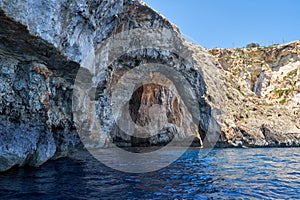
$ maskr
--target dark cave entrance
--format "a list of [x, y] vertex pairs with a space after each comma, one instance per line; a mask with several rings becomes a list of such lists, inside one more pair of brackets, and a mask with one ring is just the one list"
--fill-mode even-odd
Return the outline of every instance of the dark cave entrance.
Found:
[[[155, 83], [147, 83], [137, 88], [132, 95], [129, 104], [129, 108], [130, 116], [132, 120], [135, 124], [139, 126], [144, 127], [150, 126], [151, 129], [153, 123], [158, 127], [157, 130], [159, 133], [166, 123], [171, 123], [175, 124], [179, 121], [177, 115], [181, 112], [178, 104], [178, 100], [175, 94], [166, 87]], [[143, 138], [131, 136], [130, 142], [132, 147], [137, 147], [160, 146], [165, 145], [169, 143], [174, 137], [175, 132], [171, 130], [166, 132], [155, 135], [151, 137]], [[167, 141], [161, 138], [164, 137], [168, 137]], [[152, 109], [156, 107], [154, 114]]]

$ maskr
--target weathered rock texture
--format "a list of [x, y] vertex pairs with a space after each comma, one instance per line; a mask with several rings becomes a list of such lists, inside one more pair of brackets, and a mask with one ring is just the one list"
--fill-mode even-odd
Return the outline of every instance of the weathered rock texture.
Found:
[[[133, 146], [164, 145], [175, 139], [180, 144], [181, 139], [194, 136], [194, 145], [212, 146], [219, 139], [218, 146], [299, 146], [299, 42], [276, 47], [253, 49], [214, 49], [209, 52], [203, 48], [184, 41], [177, 28], [159, 14], [140, 1], [134, 0], [0, 0], [0, 172], [15, 166], [31, 165], [38, 166], [48, 160], [64, 156], [77, 147], [82, 147], [81, 140], [97, 142], [97, 147], [109, 147], [112, 143], [121, 146]], [[147, 127], [156, 120], [163, 123], [158, 125], [158, 130], [147, 138], [142, 138], [127, 134], [117, 126], [117, 120], [113, 112], [114, 104], [113, 97], [122, 103], [127, 101], [131, 120], [137, 125]], [[165, 65], [171, 71], [165, 70], [164, 77], [176, 85], [176, 89], [172, 90], [171, 84], [162, 85], [147, 81], [150, 78], [139, 73], [129, 74], [133, 70], [138, 68], [148, 71], [147, 64]], [[123, 95], [114, 96], [114, 92], [121, 88], [122, 84], [126, 86], [122, 89]], [[157, 72], [149, 70], [150, 77], [155, 78]], [[145, 80], [136, 84], [137, 79]], [[188, 82], [191, 87], [187, 86], [184, 81]], [[197, 105], [191, 104], [195, 99]]]
[[226, 82], [226, 98], [227, 96], [226, 107], [227, 111], [225, 123], [223, 127], [223, 141], [233, 146], [296, 146], [300, 146], [300, 41], [296, 41], [287, 44], [256, 48], [222, 49], [212, 49], [208, 51], [215, 56], [223, 69]]
[[[75, 126], [88, 135], [81, 137], [96, 141], [104, 147], [114, 143], [120, 146], [164, 145], [174, 139], [178, 139], [192, 136], [197, 138], [194, 143], [200, 147], [203, 143], [209, 145], [216, 137], [219, 128], [216, 117], [218, 113], [211, 106], [205, 95], [207, 91], [205, 77], [213, 84], [213, 74], [219, 74], [217, 64], [205, 50], [200, 49], [205, 59], [196, 61], [193, 57], [193, 52], [183, 40], [176, 27], [167, 20], [140, 1], [102, 0], [0, 0], [0, 134], [0, 172], [15, 166], [31, 165], [38, 166], [50, 159], [54, 159], [66, 155], [81, 144]], [[112, 104], [111, 100], [115, 85], [119, 78], [127, 72], [148, 63], [161, 64], [182, 74], [177, 81], [184, 79], [192, 85], [192, 91], [183, 86], [174, 93], [160, 85], [144, 84], [134, 92], [130, 102], [131, 117], [135, 123], [143, 126], [149, 124], [158, 119], [164, 122], [160, 130], [153, 137], [142, 139], [126, 135], [122, 131], [117, 129], [112, 113]], [[200, 108], [198, 115], [189, 114], [190, 110], [178, 95], [183, 93], [188, 94], [193, 93]], [[151, 105], [159, 106], [160, 113], [155, 120], [151, 114]], [[101, 126], [101, 132], [93, 129], [95, 117], [88, 112], [92, 110], [96, 110], [97, 119], [96, 126]], [[121, 37], [129, 33], [124, 43], [116, 38]], [[74, 82], [84, 86], [82, 91], [74, 86]], [[201, 70], [202, 66], [207, 68], [211, 74]], [[143, 38], [136, 47], [136, 38]], [[135, 76], [131, 76], [126, 82], [131, 83]], [[112, 49], [113, 53], [105, 51], [106, 47]], [[88, 94], [82, 98], [81, 92]], [[212, 137], [205, 137], [208, 132]], [[125, 89], [125, 93], [133, 92]], [[76, 78], [79, 71], [81, 76]]]
[[[24, 26], [6, 17], [2, 11], [0, 14], [0, 45], [0, 109], [0, 171], [5, 170], [15, 165], [39, 165], [51, 158], [54, 158], [66, 155], [69, 151], [80, 143], [72, 121], [72, 111], [70, 101], [72, 93], [71, 75], [73, 69], [78, 69], [79, 65], [69, 61], [56, 50], [53, 46], [39, 38], [30, 35]], [[68, 75], [62, 70], [57, 70], [59, 66], [69, 67]]]

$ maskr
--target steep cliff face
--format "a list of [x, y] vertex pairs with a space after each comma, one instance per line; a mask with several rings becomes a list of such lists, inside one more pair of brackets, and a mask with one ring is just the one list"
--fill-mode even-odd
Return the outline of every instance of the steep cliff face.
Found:
[[299, 42], [270, 47], [247, 49], [213, 49], [208, 51], [202, 47], [186, 42], [181, 36], [177, 28], [162, 16], [138, 0], [114, 0], [108, 1], [100, 0], [0, 0], [0, 172], [17, 165], [29, 165], [38, 166], [50, 159], [68, 155], [71, 151], [84, 145], [86, 148], [118, 146], [118, 147], [164, 145], [172, 142], [176, 145], [183, 145], [186, 138], [192, 138], [189, 144], [207, 147], [216, 145], [221, 146], [300, 146], [299, 107], [299, 62]]
[[[199, 60], [193, 57], [193, 50], [181, 37], [176, 27], [167, 20], [140, 1], [114, 0], [109, 1], [89, 0], [25, 0], [0, 0], [0, 82], [0, 172], [17, 165], [29, 165], [38, 166], [48, 160], [64, 156], [77, 147], [82, 146], [81, 142], [96, 147], [107, 147], [112, 145], [123, 146], [163, 145], [175, 139], [180, 146], [181, 139], [192, 137], [196, 146], [211, 145], [218, 137], [220, 130], [218, 123], [221, 110], [218, 104], [222, 92], [207, 87], [207, 84], [216, 85], [222, 82], [213, 76], [220, 73], [217, 64], [209, 54], [201, 47], [198, 51]], [[119, 114], [119, 105], [123, 105], [127, 112]], [[205, 97], [208, 92], [217, 96]], [[146, 138], [143, 131], [147, 132]]]
[[[0, 170], [5, 170], [15, 165], [39, 165], [51, 158], [59, 157], [67, 154], [71, 148], [77, 146], [80, 142], [74, 127], [72, 120], [72, 112], [70, 102], [72, 91], [71, 79], [73, 69], [78, 69], [80, 66], [69, 61], [56, 50], [53, 46], [39, 38], [30, 35], [24, 26], [14, 21], [1, 12], [0, 17], [1, 21], [0, 26], [1, 33], [0, 64], [0, 127]], [[57, 70], [59, 65], [69, 67], [68, 74], [64, 73], [68, 70]]]
[[218, 61], [223, 69], [226, 82], [227, 94], [227, 100], [226, 104], [227, 111], [225, 123], [223, 127], [224, 135], [223, 141], [227, 142], [235, 146], [300, 146], [300, 140], [300, 81], [300, 42], [296, 41], [287, 44], [256, 48], [222, 49], [211, 49], [209, 51]]

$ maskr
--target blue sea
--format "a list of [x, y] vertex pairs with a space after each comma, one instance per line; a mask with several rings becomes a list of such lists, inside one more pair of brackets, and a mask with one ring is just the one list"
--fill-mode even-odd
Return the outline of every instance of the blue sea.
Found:
[[102, 164], [91, 156], [88, 152], [81, 152], [71, 157], [48, 162], [39, 168], [17, 168], [4, 173], [0, 174], [0, 199], [96, 199], [290, 199], [300, 198], [300, 148], [230, 149], [213, 149], [205, 157], [201, 156], [208, 150], [195, 148], [189, 150], [174, 163], [167, 167], [158, 171], [144, 174], [130, 174], [114, 170]]

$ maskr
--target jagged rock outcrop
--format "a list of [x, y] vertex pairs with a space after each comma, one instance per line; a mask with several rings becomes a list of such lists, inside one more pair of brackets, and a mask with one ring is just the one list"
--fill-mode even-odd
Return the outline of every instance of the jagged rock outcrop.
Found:
[[[69, 151], [80, 143], [79, 139], [72, 121], [72, 111], [70, 103], [72, 92], [72, 84], [68, 80], [72, 80], [72, 69], [78, 69], [80, 66], [69, 61], [56, 50], [52, 45], [37, 37], [30, 35], [24, 26], [14, 21], [1, 12], [0, 17], [1, 21], [0, 26], [0, 42], [1, 46], [0, 51], [0, 144], [0, 171], [8, 169], [15, 165], [39, 165], [50, 159], [66, 155]], [[67, 75], [64, 70], [57, 71], [57, 66], [65, 66], [70, 68]]]
[[196, 146], [214, 146], [219, 139], [217, 146], [231, 147], [286, 146], [300, 146], [299, 112], [299, 42], [273, 47], [242, 49], [217, 49], [207, 50], [184, 40], [176, 27], [158, 13], [139, 0], [24, 0], [0, 0], [0, 172], [15, 166], [31, 165], [38, 166], [50, 159], [65, 156], [74, 149], [82, 146], [106, 148], [115, 145], [122, 147], [135, 146], [164, 145], [174, 141], [177, 146], [186, 138], [193, 138]]
[[[202, 59], [193, 58], [193, 50], [181, 37], [177, 28], [159, 14], [140, 1], [134, 0], [130, 1], [114, 0], [109, 1], [95, 0], [28, 0], [22, 1], [0, 0], [0, 119], [0, 172], [15, 166], [31, 165], [38, 166], [48, 160], [64, 156], [77, 147], [82, 145], [80, 140], [96, 142], [96, 147], [107, 147], [114, 143], [119, 146], [162, 145], [174, 140], [179, 141], [187, 137], [196, 138], [193, 145], [210, 145], [218, 136], [220, 129], [218, 122], [221, 111], [218, 105], [220, 93], [206, 86], [210, 84], [221, 83], [213, 76], [219, 73], [219, 69], [211, 56], [202, 47], [198, 52]], [[114, 106], [128, 101], [130, 120], [143, 128], [156, 121], [164, 122], [148, 137], [140, 139], [140, 135], [129, 135], [118, 127]], [[162, 64], [167, 70], [162, 70], [158, 78], [152, 79], [157, 72]], [[114, 95], [124, 83], [128, 84], [120, 94]], [[208, 91], [219, 96], [206, 97]], [[141, 75], [144, 68], [150, 77]], [[153, 84], [160, 80], [166, 85]], [[215, 107], [210, 106], [213, 100]], [[140, 70], [132, 74], [136, 68]], [[123, 77], [123, 81], [118, 81]]]
[[279, 146], [283, 147], [288, 146], [300, 146], [300, 83], [300, 42], [296, 41], [287, 44], [277, 45], [273, 45], [268, 47], [250, 48], [226, 49], [212, 49], [208, 51], [216, 57], [224, 71], [227, 91], [226, 112], [226, 116], [225, 123], [223, 127], [223, 141], [234, 146]]

